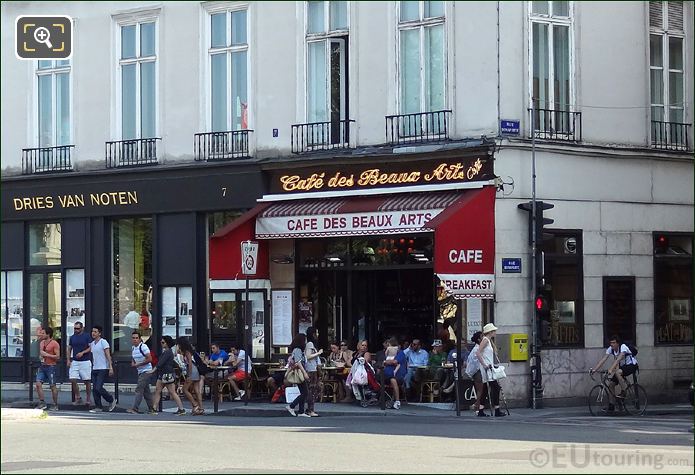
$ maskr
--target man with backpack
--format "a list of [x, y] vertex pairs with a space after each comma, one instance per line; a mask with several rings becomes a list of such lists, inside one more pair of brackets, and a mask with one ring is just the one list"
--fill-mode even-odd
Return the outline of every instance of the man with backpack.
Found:
[[146, 344], [142, 342], [141, 336], [138, 331], [132, 331], [132, 349], [131, 358], [132, 356], [131, 366], [137, 369], [138, 373], [138, 380], [135, 392], [135, 397], [133, 407], [125, 411], [132, 414], [140, 414], [139, 407], [144, 396], [150, 414], [154, 411], [152, 394], [150, 390], [150, 383], [153, 358], [149, 348]]
[[[608, 370], [608, 376], [612, 377], [610, 381], [613, 387], [611, 392], [618, 398], [625, 398], [623, 393], [627, 386], [627, 384], [624, 378], [638, 371], [638, 363], [635, 357], [637, 353], [637, 348], [633, 346], [622, 343], [616, 334], [609, 339], [609, 346], [606, 350], [605, 354], [595, 367], [590, 369], [591, 374], [600, 370], [604, 363], [612, 356], [614, 359], [613, 363]], [[610, 403], [608, 407], [609, 412], [615, 410], [614, 404]]]

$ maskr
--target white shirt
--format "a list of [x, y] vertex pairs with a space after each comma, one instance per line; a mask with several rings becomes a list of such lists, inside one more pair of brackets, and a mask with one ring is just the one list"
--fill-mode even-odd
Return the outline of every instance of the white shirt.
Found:
[[607, 347], [606, 354], [611, 355], [615, 358], [617, 358], [621, 352], [625, 354], [624, 360], [618, 365], [621, 366], [632, 364], [638, 364], [636, 359], [631, 353], [627, 345], [625, 344], [621, 344], [620, 348], [618, 353], [614, 353], [611, 346]]
[[109, 343], [105, 339], [101, 338], [97, 341], [93, 341], [90, 343], [90, 347], [93, 359], [93, 370], [104, 370], [109, 368], [108, 360], [104, 351], [110, 348]]
[[140, 326], [141, 316], [135, 310], [131, 310], [125, 317], [123, 323], [127, 326], [131, 328], [136, 329]]
[[[132, 346], [132, 357], [136, 364], [139, 364], [145, 361], [146, 357], [150, 352], [149, 347], [144, 343], [142, 343], [138, 346]], [[147, 371], [152, 371], [152, 366], [150, 362], [145, 365], [139, 366], [137, 368], [138, 374], [141, 374]], [[141, 347], [142, 351], [139, 351]]]
[[[248, 360], [246, 356], [245, 350], [239, 348], [239, 352], [236, 358], [239, 363], [238, 362], [237, 370], [246, 371], [247, 371], [247, 364]], [[250, 368], [248, 371], [250, 372]]]

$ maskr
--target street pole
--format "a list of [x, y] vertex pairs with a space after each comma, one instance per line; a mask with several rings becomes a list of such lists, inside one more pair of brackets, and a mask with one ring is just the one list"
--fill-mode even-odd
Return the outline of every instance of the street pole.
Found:
[[540, 352], [538, 348], [538, 337], [536, 315], [535, 301], [537, 293], [537, 257], [536, 253], [537, 247], [536, 224], [536, 144], [535, 121], [535, 106], [532, 101], [531, 114], [532, 154], [532, 196], [531, 223], [532, 227], [531, 238], [531, 263], [532, 289], [531, 304], [532, 308], [531, 317], [532, 341], [533, 347], [533, 365], [531, 386], [532, 398], [532, 408], [537, 409], [537, 388], [539, 379], [540, 365]]
[[250, 369], [248, 364], [252, 364], [251, 354], [252, 338], [249, 338], [248, 332], [250, 328], [249, 313], [249, 278], [247, 273], [245, 281], [245, 300], [243, 308], [244, 308], [244, 319], [243, 346], [245, 349], [245, 359], [244, 363], [245, 371], [245, 384], [246, 390], [244, 400], [244, 405], [247, 407], [250, 395], [251, 386], [248, 382]]
[[[456, 345], [455, 374], [456, 407], [456, 414], [459, 418], [461, 414], [460, 404], [461, 406], [461, 396], [460, 385], [462, 380], [461, 367], [462, 362], [461, 357], [462, 333], [463, 335], [462, 326], [463, 323], [461, 306], [457, 302], [456, 321], [456, 329], [455, 333], [456, 337]], [[466, 311], [467, 309], [467, 301], [466, 303]]]

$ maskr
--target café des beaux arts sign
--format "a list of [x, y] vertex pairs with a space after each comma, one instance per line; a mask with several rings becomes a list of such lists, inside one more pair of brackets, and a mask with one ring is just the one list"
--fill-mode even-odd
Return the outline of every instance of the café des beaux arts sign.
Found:
[[275, 195], [303, 194], [310, 193], [404, 187], [426, 185], [441, 185], [493, 180], [493, 159], [485, 154], [464, 158], [412, 161], [403, 162], [396, 159], [389, 162], [380, 161], [373, 164], [363, 164], [317, 165], [313, 168], [287, 169], [272, 172], [269, 193]]

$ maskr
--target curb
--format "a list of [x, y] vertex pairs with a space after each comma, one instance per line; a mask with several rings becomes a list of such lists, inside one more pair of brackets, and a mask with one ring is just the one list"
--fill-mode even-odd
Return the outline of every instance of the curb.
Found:
[[29, 409], [7, 408], [1, 408], [0, 411], [2, 420], [16, 420], [39, 419], [45, 417], [46, 413], [40, 409]]

